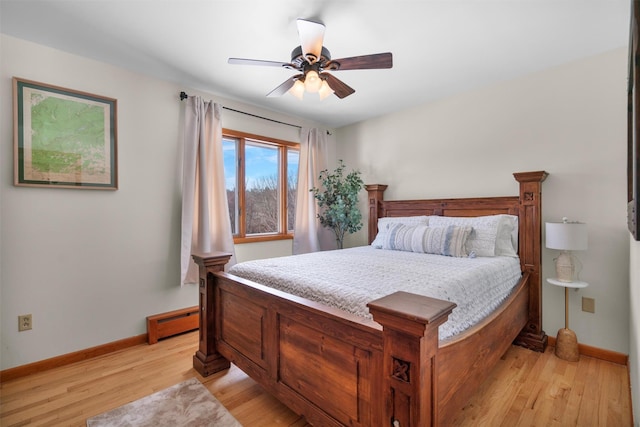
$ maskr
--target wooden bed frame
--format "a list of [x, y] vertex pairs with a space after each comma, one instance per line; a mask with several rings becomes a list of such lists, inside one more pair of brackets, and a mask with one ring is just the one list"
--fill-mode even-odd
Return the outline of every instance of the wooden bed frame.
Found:
[[370, 302], [368, 306], [374, 320], [368, 320], [222, 272], [230, 254], [218, 253], [194, 254], [193, 258], [200, 267], [200, 347], [193, 358], [194, 368], [204, 376], [228, 368], [232, 362], [297, 413], [304, 415], [309, 423], [318, 426], [383, 426], [408, 427], [445, 425], [456, 417], [498, 360], [513, 342], [537, 351], [544, 351], [548, 339], [541, 326], [541, 184], [548, 174], [540, 171], [513, 174], [520, 185], [520, 196], [507, 197], [396, 201], [383, 201], [384, 185], [367, 185], [369, 205], [369, 243], [375, 237], [379, 217], [422, 215], [475, 216], [505, 213], [519, 216], [519, 253], [523, 275], [516, 289], [504, 304], [480, 324], [446, 341], [438, 340], [438, 326], [446, 321], [455, 304], [446, 301], [400, 292]]

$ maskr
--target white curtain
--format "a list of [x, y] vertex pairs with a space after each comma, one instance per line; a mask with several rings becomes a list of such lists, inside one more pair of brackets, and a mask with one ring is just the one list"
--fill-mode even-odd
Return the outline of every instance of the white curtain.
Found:
[[326, 131], [318, 129], [312, 129], [302, 128], [301, 133], [301, 140], [298, 181], [293, 246], [293, 254], [300, 254], [336, 248], [335, 237], [332, 231], [321, 226], [317, 217], [318, 209], [316, 201], [310, 191], [312, 187], [320, 188], [319, 177], [321, 171], [328, 168], [328, 137]]
[[192, 251], [205, 253], [219, 251], [233, 254], [228, 266], [235, 264], [234, 245], [230, 222], [224, 175], [222, 142], [221, 107], [211, 101], [203, 101], [199, 96], [190, 96], [187, 100], [185, 113], [183, 171], [182, 216], [181, 251], [181, 284], [198, 283], [198, 268], [191, 258]]

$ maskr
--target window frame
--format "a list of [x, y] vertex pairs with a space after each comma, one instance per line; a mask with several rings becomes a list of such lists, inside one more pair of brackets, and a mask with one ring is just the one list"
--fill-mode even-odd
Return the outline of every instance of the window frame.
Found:
[[[234, 243], [238, 244], [247, 243], [293, 239], [293, 232], [289, 231], [287, 226], [288, 218], [287, 188], [288, 166], [288, 149], [296, 150], [300, 155], [300, 143], [229, 129], [223, 128], [222, 133], [223, 139], [227, 138], [237, 140], [237, 149], [236, 182], [238, 197], [237, 204], [238, 228], [237, 233], [233, 235]], [[273, 233], [268, 233], [256, 235], [246, 235], [246, 197], [245, 178], [246, 174], [245, 149], [247, 141], [277, 148], [280, 167], [278, 169], [279, 217], [279, 229], [284, 231]]]

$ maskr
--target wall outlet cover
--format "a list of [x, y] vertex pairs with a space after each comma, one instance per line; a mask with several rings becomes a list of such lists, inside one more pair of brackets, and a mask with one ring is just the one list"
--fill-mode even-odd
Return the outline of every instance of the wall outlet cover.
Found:
[[19, 332], [29, 330], [33, 329], [32, 328], [32, 316], [31, 314], [28, 314], [24, 315], [19, 315], [18, 318], [18, 330]]
[[582, 311], [583, 311], [591, 313], [595, 313], [595, 300], [594, 298], [582, 297]]

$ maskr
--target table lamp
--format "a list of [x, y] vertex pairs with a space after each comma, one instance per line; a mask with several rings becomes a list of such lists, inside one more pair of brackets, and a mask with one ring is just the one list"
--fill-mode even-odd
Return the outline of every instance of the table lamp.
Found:
[[559, 358], [570, 361], [577, 361], [579, 357], [579, 348], [575, 332], [569, 329], [568, 300], [568, 287], [577, 289], [587, 287], [588, 283], [577, 280], [578, 274], [576, 270], [576, 263], [577, 259], [570, 251], [587, 250], [587, 228], [585, 223], [571, 222], [565, 217], [562, 223], [546, 223], [546, 247], [562, 251], [560, 255], [555, 259], [556, 269], [556, 278], [546, 280], [551, 284], [565, 287], [565, 328], [560, 329], [557, 334], [555, 352]]
[[559, 256], [555, 259], [556, 273], [556, 279], [563, 282], [572, 282], [577, 278], [576, 265], [577, 258], [570, 251], [587, 250], [587, 228], [586, 224], [577, 222], [569, 222], [565, 216], [562, 223], [546, 223], [546, 247], [550, 249], [562, 250]]

